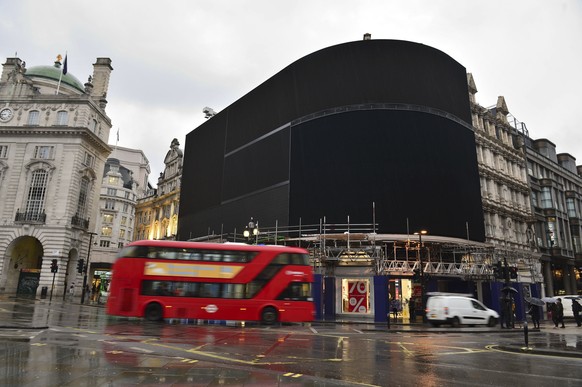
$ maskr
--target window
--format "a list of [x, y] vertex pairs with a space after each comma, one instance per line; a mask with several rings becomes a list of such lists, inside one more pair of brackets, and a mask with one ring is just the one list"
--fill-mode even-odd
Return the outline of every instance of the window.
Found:
[[35, 110], [31, 111], [30, 111], [28, 116], [28, 120], [27, 124], [30, 125], [39, 125], [40, 118], [40, 114], [39, 111]]
[[119, 232], [119, 238], [124, 238], [125, 236], [125, 229], [121, 229]]
[[115, 176], [109, 176], [108, 179], [108, 184], [111, 185], [117, 185], [119, 180], [119, 178]]
[[128, 213], [129, 207], [130, 206], [126, 203], [124, 203], [123, 208], [123, 213]]
[[33, 158], [38, 159], [53, 159], [54, 157], [54, 147], [52, 146], [36, 146], [35, 149]]
[[97, 121], [94, 119], [92, 119], [89, 123], [89, 129], [93, 132], [95, 132], [95, 128], [97, 127]]
[[101, 240], [100, 243], [100, 247], [110, 247], [110, 241], [106, 240]]
[[101, 235], [104, 236], [111, 236], [112, 234], [112, 228], [108, 226], [104, 226], [103, 228], [102, 226]]
[[0, 145], [0, 158], [7, 158], [8, 150], [8, 146], [6, 145]]
[[126, 216], [122, 216], [121, 222], [122, 223], [120, 224], [125, 226], [127, 223], [127, 218]]
[[85, 218], [86, 213], [87, 199], [89, 191], [89, 181], [86, 177], [82, 177], [80, 183], [80, 189], [77, 207], [77, 215], [81, 217], [81, 218]]
[[95, 158], [93, 155], [87, 152], [85, 152], [84, 165], [88, 166], [89, 167], [93, 167]]
[[68, 112], [66, 111], [58, 111], [57, 114], [57, 121], [56, 125], [62, 126], [66, 126], [68, 123]]
[[574, 198], [566, 198], [566, 202], [568, 215], [570, 218], [578, 218], [575, 205]]
[[112, 196], [115, 197], [117, 192], [117, 190], [113, 188], [107, 188], [107, 194], [108, 196]]
[[115, 202], [116, 201], [112, 200], [107, 199], [105, 205], [105, 209], [111, 210], [115, 209]]
[[40, 214], [43, 210], [47, 187], [48, 177], [48, 172], [44, 170], [37, 170], [32, 173], [31, 181], [28, 193], [26, 208], [26, 212], [34, 214]]
[[113, 221], [113, 214], [103, 214], [102, 221], [104, 223], [112, 223]]
[[551, 189], [550, 187], [542, 187], [541, 196], [541, 207], [544, 208], [552, 208], [553, 206], [552, 202]]

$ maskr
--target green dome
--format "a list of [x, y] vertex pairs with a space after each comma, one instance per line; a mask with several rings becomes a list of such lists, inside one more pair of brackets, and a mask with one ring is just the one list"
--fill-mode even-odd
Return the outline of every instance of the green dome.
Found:
[[[60, 64], [56, 64], [53, 66], [36, 66], [27, 68], [25, 75], [28, 77], [37, 77], [55, 80], [57, 83], [61, 76], [61, 69]], [[68, 73], [62, 76], [61, 83], [64, 83], [75, 88], [81, 92], [84, 92], [84, 85], [74, 76], [70, 72], [66, 72]]]

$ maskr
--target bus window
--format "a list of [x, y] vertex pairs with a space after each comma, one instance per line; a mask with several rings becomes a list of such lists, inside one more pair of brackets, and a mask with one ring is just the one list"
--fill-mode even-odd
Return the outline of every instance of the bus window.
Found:
[[311, 287], [309, 283], [295, 282], [289, 284], [286, 288], [280, 295], [277, 299], [284, 300], [295, 300], [304, 301], [311, 300]]

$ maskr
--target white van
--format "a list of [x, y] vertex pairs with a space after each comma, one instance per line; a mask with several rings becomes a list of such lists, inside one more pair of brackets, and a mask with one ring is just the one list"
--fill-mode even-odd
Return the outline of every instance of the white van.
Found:
[[438, 326], [442, 324], [450, 324], [455, 327], [462, 325], [487, 325], [491, 327], [496, 325], [499, 319], [499, 314], [495, 311], [488, 308], [479, 301], [467, 295], [454, 295], [450, 293], [443, 294], [441, 293], [429, 293], [426, 308], [426, 319], [434, 326]]
[[[580, 296], [578, 295], [564, 295], [562, 296], [556, 296], [553, 298], [561, 298], [561, 300], [563, 305], [564, 315], [565, 318], [573, 318], [573, 314], [572, 307], [573, 297], [578, 297]], [[575, 302], [577, 302], [582, 305], [582, 299], [579, 299]], [[567, 297], [572, 297], [572, 298], [565, 298]]]

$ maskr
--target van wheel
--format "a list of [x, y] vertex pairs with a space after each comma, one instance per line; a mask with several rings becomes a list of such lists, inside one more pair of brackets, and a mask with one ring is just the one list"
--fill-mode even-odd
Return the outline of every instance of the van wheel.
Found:
[[460, 321], [458, 317], [454, 317], [452, 320], [451, 326], [456, 328], [460, 327]]
[[148, 304], [145, 310], [145, 318], [149, 321], [160, 321], [163, 319], [163, 315], [162, 306], [158, 303], [153, 302], [155, 303], [152, 303]]
[[488, 322], [488, 326], [491, 327], [493, 327], [497, 325], [497, 321], [494, 317], [490, 317]]
[[278, 314], [277, 310], [273, 307], [266, 307], [262, 310], [261, 315], [261, 320], [264, 324], [271, 325], [277, 322], [278, 320]]

